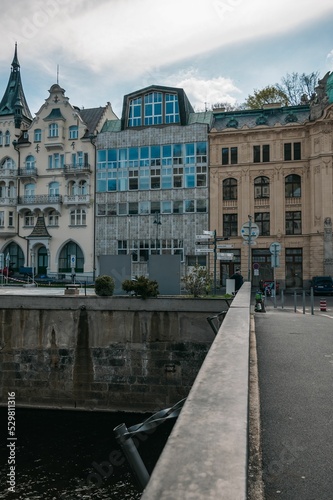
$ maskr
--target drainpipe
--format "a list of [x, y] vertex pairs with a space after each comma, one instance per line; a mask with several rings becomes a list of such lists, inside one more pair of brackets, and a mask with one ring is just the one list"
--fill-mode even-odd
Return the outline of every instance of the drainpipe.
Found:
[[94, 190], [93, 211], [93, 281], [95, 281], [96, 273], [96, 205], [97, 183], [97, 171], [96, 158], [97, 160], [96, 141], [97, 135], [96, 135], [92, 133], [89, 135], [89, 139], [94, 149], [94, 160], [93, 158], [94, 171], [93, 176], [94, 174]]

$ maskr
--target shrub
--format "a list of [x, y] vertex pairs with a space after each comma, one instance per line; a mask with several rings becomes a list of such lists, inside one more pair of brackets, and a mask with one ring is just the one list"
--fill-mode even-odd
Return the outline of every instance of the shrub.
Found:
[[101, 296], [112, 296], [114, 291], [115, 285], [114, 279], [110, 276], [106, 275], [102, 275], [102, 276], [97, 277], [95, 281], [95, 291], [96, 295]]
[[204, 295], [208, 294], [211, 288], [212, 284], [212, 280], [208, 272], [205, 267], [200, 266], [196, 264], [193, 269], [193, 271], [183, 278], [184, 286], [186, 291], [187, 291], [195, 297], [199, 297], [200, 295]]
[[140, 296], [143, 300], [149, 297], [155, 297], [159, 294], [158, 287], [158, 283], [143, 276], [137, 276], [132, 280], [125, 280], [122, 284], [122, 289], [128, 293], [131, 292], [136, 296]]

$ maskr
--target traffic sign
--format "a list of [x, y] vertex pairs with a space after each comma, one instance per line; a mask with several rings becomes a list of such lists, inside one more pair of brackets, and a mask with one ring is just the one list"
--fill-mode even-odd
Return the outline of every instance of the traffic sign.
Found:
[[201, 235], [195, 235], [195, 239], [198, 240], [208, 240], [210, 239], [209, 235], [203, 234], [199, 234]]
[[[260, 232], [258, 224], [247, 222], [243, 224], [241, 228], [241, 235], [244, 239], [249, 238], [249, 236], [253, 239], [258, 237]], [[250, 233], [251, 230], [251, 235]]]
[[213, 237], [215, 232], [213, 231], [203, 230], [203, 234], [205, 235], [209, 235], [209, 236]]
[[273, 254], [273, 255], [281, 252], [281, 244], [279, 242], [275, 242], [271, 244], [269, 248], [270, 249], [270, 253]]

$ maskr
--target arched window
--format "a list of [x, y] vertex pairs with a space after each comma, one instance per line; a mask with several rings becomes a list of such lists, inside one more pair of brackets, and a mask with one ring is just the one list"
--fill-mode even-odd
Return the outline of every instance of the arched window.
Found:
[[270, 193], [269, 178], [264, 176], [261, 176], [254, 179], [254, 198], [257, 199], [264, 198], [268, 198], [270, 197]]
[[83, 253], [80, 247], [76, 243], [72, 242], [68, 242], [63, 248], [60, 253], [58, 266], [59, 268], [59, 272], [72, 272], [71, 263], [71, 256], [75, 256], [75, 261], [76, 263], [75, 268], [75, 272], [84, 272], [84, 260]]
[[237, 200], [237, 180], [233, 178], [228, 178], [223, 181], [223, 200]]
[[295, 174], [290, 174], [292, 175], [288, 175], [285, 179], [285, 197], [288, 198], [297, 197], [301, 197], [301, 178], [299, 175]]
[[51, 182], [49, 185], [49, 196], [58, 196], [59, 194], [59, 183], [57, 182]]
[[24, 187], [24, 195], [26, 202], [31, 201], [33, 201], [35, 194], [35, 184], [33, 183], [26, 183]]
[[78, 194], [83, 195], [87, 194], [87, 182], [84, 180], [80, 180], [78, 186]]
[[12, 169], [16, 167], [16, 163], [15, 162], [12, 158], [8, 157], [6, 157], [1, 164], [1, 168], [6, 169]]
[[35, 219], [33, 213], [30, 211], [26, 211], [24, 215], [24, 226], [31, 227], [33, 227], [35, 222]]
[[5, 146], [9, 146], [10, 144], [10, 132], [7, 130], [5, 133]]
[[50, 123], [52, 124], [49, 124], [49, 137], [58, 137], [58, 124], [54, 123]]
[[57, 211], [55, 210], [51, 210], [48, 215], [48, 225], [51, 226], [58, 226], [59, 224], [59, 215]]
[[6, 196], [6, 187], [4, 182], [1, 182], [0, 185], [0, 198], [5, 198]]
[[34, 169], [35, 167], [35, 157], [32, 155], [28, 155], [26, 158], [25, 165], [27, 170]]
[[10, 257], [10, 266], [11, 268], [14, 272], [18, 272], [20, 267], [24, 267], [24, 256], [23, 252], [21, 248], [17, 243], [11, 242], [5, 247], [3, 251], [5, 257], [5, 259], [8, 253]]

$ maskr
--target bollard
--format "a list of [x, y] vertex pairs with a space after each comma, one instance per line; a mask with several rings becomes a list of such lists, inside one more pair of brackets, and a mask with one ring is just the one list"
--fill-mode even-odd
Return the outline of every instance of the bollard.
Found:
[[326, 300], [320, 300], [320, 311], [327, 311], [327, 305]]

